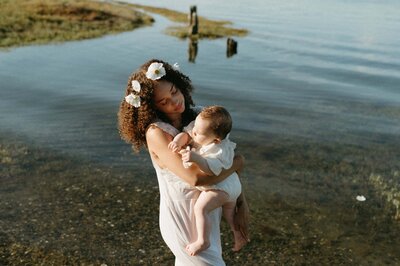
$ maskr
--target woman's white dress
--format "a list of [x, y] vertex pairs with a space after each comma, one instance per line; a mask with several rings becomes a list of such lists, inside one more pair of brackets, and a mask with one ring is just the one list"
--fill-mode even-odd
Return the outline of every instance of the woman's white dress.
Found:
[[[209, 214], [211, 224], [210, 247], [195, 256], [189, 256], [185, 250], [186, 245], [197, 239], [195, 224], [194, 205], [200, 193], [199, 190], [183, 181], [177, 176], [165, 168], [161, 169], [153, 160], [153, 165], [156, 171], [160, 193], [160, 209], [159, 224], [162, 237], [175, 256], [175, 265], [179, 266], [202, 265], [211, 265], [216, 266], [225, 265], [222, 256], [220, 233], [221, 208], [217, 208]], [[173, 137], [180, 132], [168, 123], [160, 122], [152, 123]]]

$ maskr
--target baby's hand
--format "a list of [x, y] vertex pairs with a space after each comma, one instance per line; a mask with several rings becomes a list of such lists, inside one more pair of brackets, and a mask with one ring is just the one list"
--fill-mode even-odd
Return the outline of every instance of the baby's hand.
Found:
[[171, 141], [168, 146], [168, 148], [174, 152], [179, 152], [177, 151], [181, 150], [182, 147], [180, 145], [179, 146], [177, 142], [173, 141]]
[[190, 150], [190, 149], [189, 145], [186, 149], [183, 149], [178, 152], [180, 153], [182, 157], [182, 161], [186, 163], [188, 162], [192, 162], [192, 160], [194, 152]]

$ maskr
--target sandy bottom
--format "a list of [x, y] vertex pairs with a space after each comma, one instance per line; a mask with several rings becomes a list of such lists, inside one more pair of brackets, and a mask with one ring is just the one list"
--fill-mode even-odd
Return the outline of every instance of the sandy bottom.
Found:
[[[222, 223], [223, 254], [227, 265], [353, 265], [399, 264], [400, 221], [395, 219], [396, 209], [379, 187], [372, 183], [371, 175], [380, 175], [389, 180], [398, 180], [399, 160], [398, 147], [388, 145], [365, 148], [361, 146], [335, 145], [278, 139], [271, 136], [271, 142], [256, 146], [238, 138], [239, 151], [247, 157], [247, 168], [243, 174], [243, 183], [251, 208], [251, 243], [238, 253], [231, 252], [232, 238], [226, 223]], [[174, 259], [161, 238], [158, 225], [158, 209], [159, 197], [156, 179], [150, 165], [132, 171], [86, 161], [82, 158], [73, 158], [30, 145], [14, 138], [3, 136], [0, 140], [0, 265], [30, 265], [34, 264], [53, 265], [173, 265]], [[356, 195], [365, 195], [366, 201], [356, 201]]]

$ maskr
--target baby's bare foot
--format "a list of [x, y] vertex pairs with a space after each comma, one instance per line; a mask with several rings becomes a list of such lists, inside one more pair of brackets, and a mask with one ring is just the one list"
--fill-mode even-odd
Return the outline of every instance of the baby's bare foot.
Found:
[[235, 252], [239, 251], [242, 247], [246, 245], [248, 241], [244, 238], [240, 232], [241, 231], [234, 231], [234, 248], [233, 246], [232, 251], [236, 251]]
[[199, 241], [198, 239], [198, 241], [191, 243], [190, 244], [186, 246], [186, 251], [190, 256], [194, 256], [201, 252], [202, 251], [206, 249], [210, 246], [210, 243], [207, 241]]

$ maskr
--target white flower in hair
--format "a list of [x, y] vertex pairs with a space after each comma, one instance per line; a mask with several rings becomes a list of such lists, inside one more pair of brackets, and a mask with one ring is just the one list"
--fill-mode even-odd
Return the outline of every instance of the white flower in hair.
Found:
[[133, 80], [131, 83], [133, 90], [139, 93], [141, 89], [141, 85], [140, 84], [137, 80]]
[[130, 93], [129, 95], [125, 97], [125, 101], [132, 106], [136, 107], [137, 108], [141, 106], [141, 101], [139, 96], [137, 95], [132, 94], [134, 93]]
[[157, 80], [164, 76], [166, 73], [165, 68], [164, 68], [162, 63], [154, 62], [149, 67], [146, 73], [146, 77], [152, 80]]
[[172, 67], [174, 70], [179, 71], [180, 69], [180, 67], [178, 63], [175, 63]]

